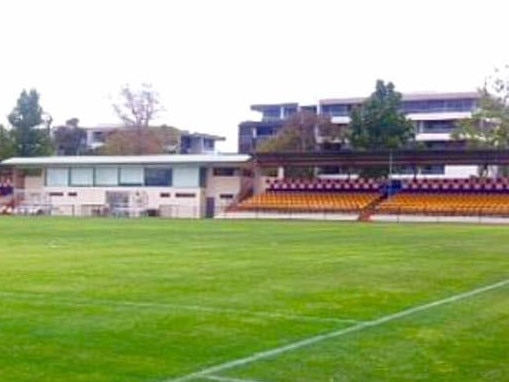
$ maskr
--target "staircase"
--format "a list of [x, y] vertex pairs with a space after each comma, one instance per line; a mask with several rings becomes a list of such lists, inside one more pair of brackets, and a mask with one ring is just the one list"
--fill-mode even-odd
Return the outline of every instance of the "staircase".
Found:
[[360, 211], [359, 215], [357, 220], [361, 222], [367, 222], [371, 221], [371, 217], [374, 213], [378, 205], [388, 197], [385, 195], [381, 195], [381, 196], [371, 202], [365, 207]]

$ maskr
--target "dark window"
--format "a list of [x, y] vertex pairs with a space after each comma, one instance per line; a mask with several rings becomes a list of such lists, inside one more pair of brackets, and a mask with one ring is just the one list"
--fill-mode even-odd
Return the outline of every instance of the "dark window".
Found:
[[344, 104], [333, 104], [331, 105], [323, 105], [322, 108], [322, 113], [326, 115], [333, 116], [348, 116], [349, 114], [349, 109], [348, 105]]
[[204, 188], [207, 186], [207, 168], [201, 167], [199, 171], [199, 187]]
[[445, 174], [445, 166], [441, 165], [433, 165], [431, 166], [427, 166], [423, 167], [421, 173], [424, 175], [441, 175]]
[[64, 193], [62, 192], [50, 192], [49, 195], [51, 197], [60, 197], [64, 196]]
[[300, 108], [302, 109], [300, 110], [311, 112], [315, 114], [317, 113], [317, 107], [315, 106], [304, 106]]
[[268, 108], [263, 111], [263, 120], [267, 120], [280, 119], [280, 111], [279, 107], [275, 108]]
[[105, 141], [105, 136], [104, 132], [100, 131], [96, 131], [92, 133], [92, 139], [94, 143], [104, 143]]
[[283, 112], [284, 118], [288, 118], [294, 114], [297, 113], [297, 107], [287, 107], [283, 109]]
[[225, 167], [223, 168], [214, 168], [213, 171], [213, 176], [235, 176], [236, 174], [236, 170], [235, 168]]
[[168, 168], [145, 168], [144, 173], [144, 182], [146, 186], [172, 186], [172, 170]]
[[445, 120], [443, 121], [440, 120], [436, 121], [425, 121], [424, 124], [423, 132], [426, 133], [450, 133], [454, 130], [455, 126], [455, 122], [453, 121]]
[[232, 194], [220, 194], [219, 197], [221, 199], [233, 199], [234, 197], [234, 195]]
[[271, 136], [274, 134], [274, 130], [272, 126], [259, 126], [256, 131], [256, 134], [258, 137], [263, 136]]
[[196, 194], [194, 193], [177, 193], [174, 195], [178, 198], [195, 198], [196, 196]]
[[163, 198], [168, 198], [172, 195], [169, 193], [160, 193], [160, 197]]
[[204, 139], [203, 144], [204, 148], [210, 150], [214, 149], [215, 144], [213, 143], [216, 142], [212, 139]]
[[68, 195], [70, 197], [75, 197], [77, 196], [77, 192], [68, 192], [67, 196]]

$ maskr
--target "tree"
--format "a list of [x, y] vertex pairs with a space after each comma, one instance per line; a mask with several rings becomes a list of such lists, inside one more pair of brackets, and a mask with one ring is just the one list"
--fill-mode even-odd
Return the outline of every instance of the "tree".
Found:
[[14, 146], [14, 154], [19, 156], [26, 157], [41, 156], [51, 154], [53, 150], [49, 132], [51, 121], [50, 117], [45, 119], [45, 115], [42, 108], [39, 104], [39, 94], [34, 88], [29, 91], [23, 90], [17, 100], [17, 104], [8, 116], [8, 119], [13, 128], [11, 132]]
[[3, 125], [0, 125], [0, 160], [5, 160], [3, 159], [9, 158], [15, 155], [15, 151], [14, 147], [13, 136], [10, 131], [6, 129]]
[[301, 152], [320, 151], [325, 142], [337, 142], [342, 141], [342, 137], [340, 128], [332, 123], [329, 117], [320, 116], [310, 111], [301, 110], [290, 117], [276, 135], [261, 144], [257, 149], [258, 152]]
[[70, 156], [71, 155], [81, 155], [87, 152], [86, 141], [86, 131], [79, 127], [79, 119], [75, 118], [68, 119], [65, 125], [56, 127], [53, 133], [53, 140], [58, 155]]
[[480, 95], [478, 107], [471, 117], [460, 121], [457, 128], [452, 135], [454, 139], [466, 141], [469, 147], [484, 148], [509, 148], [509, 75], [507, 72], [509, 68], [506, 66], [504, 72], [498, 70], [486, 80], [484, 86], [478, 90]]
[[[320, 116], [310, 111], [301, 110], [290, 117], [276, 135], [261, 144], [257, 149], [258, 152], [305, 152], [322, 151], [326, 145], [332, 142], [341, 144], [343, 136], [339, 126], [333, 125], [329, 117]], [[315, 172], [314, 167], [287, 167], [285, 170], [285, 177], [306, 178], [313, 177]]]
[[404, 114], [400, 112], [401, 94], [395, 90], [395, 86], [390, 82], [386, 84], [382, 81], [378, 79], [374, 93], [358, 107], [353, 109], [349, 126], [349, 142], [353, 148], [373, 150], [380, 149], [396, 149], [405, 147], [409, 142], [413, 141], [415, 134], [414, 127], [411, 121], [407, 120]]
[[159, 94], [154, 90], [150, 84], [142, 84], [138, 89], [134, 89], [128, 85], [124, 86], [120, 91], [117, 101], [113, 103], [113, 108], [115, 112], [127, 129], [131, 129], [135, 133], [125, 133], [125, 136], [119, 133], [115, 133], [113, 139], [117, 141], [116, 147], [125, 147], [124, 143], [119, 145], [120, 141], [125, 141], [125, 138], [134, 139], [128, 146], [135, 150], [132, 154], [143, 154], [150, 153], [153, 149], [153, 142], [145, 141], [149, 139], [153, 141], [155, 137], [153, 133], [147, 132], [143, 132], [144, 129], [148, 129], [151, 123], [164, 109], [161, 104]]
[[[452, 134], [452, 138], [457, 140], [466, 141], [467, 147], [474, 148], [496, 148], [505, 149], [509, 148], [509, 66], [505, 66], [502, 70], [496, 68], [494, 73], [487, 78], [482, 88], [478, 90], [480, 96], [478, 106], [476, 110], [471, 117], [460, 121], [457, 127]], [[509, 176], [509, 169], [507, 166], [501, 166], [497, 168], [499, 175]], [[488, 174], [488, 166], [483, 166], [480, 170], [479, 176], [484, 176]]]
[[173, 127], [165, 126], [159, 127], [148, 127], [140, 130], [134, 129], [120, 129], [110, 134], [106, 139], [104, 146], [100, 148], [100, 153], [106, 155], [129, 155], [152, 154], [162, 154], [172, 152], [177, 149], [180, 137], [180, 131]]
[[133, 89], [131, 86], [127, 85], [121, 88], [117, 101], [113, 103], [114, 110], [117, 115], [125, 125], [127, 127], [133, 127], [138, 128], [149, 127], [152, 120], [156, 118], [158, 114], [164, 110], [160, 102], [159, 94], [153, 89], [152, 85], [143, 83], [139, 89]]

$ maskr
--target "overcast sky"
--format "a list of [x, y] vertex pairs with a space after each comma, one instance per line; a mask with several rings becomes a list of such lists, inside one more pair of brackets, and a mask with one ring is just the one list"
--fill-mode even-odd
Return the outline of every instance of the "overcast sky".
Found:
[[117, 122], [108, 99], [124, 84], [152, 83], [159, 92], [166, 109], [161, 121], [187, 130], [219, 134], [228, 137], [221, 150], [236, 151], [238, 122], [255, 117], [248, 107], [254, 103], [290, 102], [311, 103], [323, 98], [369, 95], [377, 78], [393, 81], [399, 91], [452, 91], [475, 90], [494, 67], [509, 63], [507, 45], [509, 33], [507, 0], [433, 0], [420, 1], [372, 0], [230, 0], [122, 0], [60, 0], [0, 1], [0, 123], [7, 124], [6, 118], [22, 89], [34, 87], [40, 92], [42, 105], [58, 125], [71, 117], [78, 117], [83, 125]]

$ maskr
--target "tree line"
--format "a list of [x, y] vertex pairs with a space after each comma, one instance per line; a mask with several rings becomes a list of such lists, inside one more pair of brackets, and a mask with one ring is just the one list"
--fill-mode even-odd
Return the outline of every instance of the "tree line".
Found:
[[97, 150], [86, 146], [86, 130], [79, 126], [79, 118], [71, 118], [62, 126], [52, 126], [52, 117], [40, 106], [40, 96], [36, 89], [23, 90], [18, 98], [15, 106], [8, 116], [9, 128], [0, 124], [0, 160], [14, 156], [25, 157], [30, 157], [52, 155], [85, 155], [89, 154], [102, 155], [134, 155], [167, 153], [177, 150], [180, 138], [180, 131], [176, 128], [164, 125], [158, 126], [150, 125], [163, 109], [159, 96], [153, 89], [151, 85], [143, 84], [138, 90], [125, 85], [111, 105], [122, 123], [122, 127], [111, 131], [104, 138], [104, 145]]

